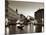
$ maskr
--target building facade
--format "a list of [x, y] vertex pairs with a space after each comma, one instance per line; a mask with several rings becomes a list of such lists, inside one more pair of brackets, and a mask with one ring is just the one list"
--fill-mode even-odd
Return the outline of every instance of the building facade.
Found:
[[39, 10], [35, 12], [35, 18], [37, 21], [37, 23], [35, 23], [36, 27], [36, 32], [42, 32], [42, 26], [44, 26], [44, 9], [39, 9]]

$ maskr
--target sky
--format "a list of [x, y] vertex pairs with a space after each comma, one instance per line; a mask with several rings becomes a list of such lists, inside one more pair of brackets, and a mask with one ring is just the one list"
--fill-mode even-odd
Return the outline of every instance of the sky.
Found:
[[44, 0], [7, 0], [10, 1], [23, 1], [34, 2], [44, 2]]
[[34, 13], [39, 9], [44, 8], [44, 3], [34, 2], [24, 2], [16, 1], [13, 1], [9, 2], [9, 7], [11, 7], [15, 12], [17, 7], [18, 11], [18, 13], [20, 14], [24, 14], [27, 18], [28, 15], [34, 17]]

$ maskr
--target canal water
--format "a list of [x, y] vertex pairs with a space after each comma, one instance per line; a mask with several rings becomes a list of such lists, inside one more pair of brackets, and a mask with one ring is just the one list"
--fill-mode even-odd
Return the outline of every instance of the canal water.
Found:
[[6, 35], [13, 34], [22, 34], [27, 33], [31, 33], [35, 32], [35, 30], [36, 26], [32, 24], [27, 24], [29, 25], [24, 25], [23, 30], [18, 29], [16, 25], [12, 25], [14, 26], [10, 25], [12, 26], [6, 28], [6, 33], [5, 31]]

